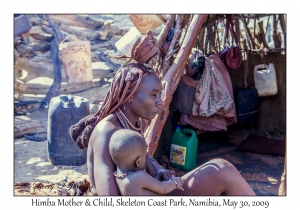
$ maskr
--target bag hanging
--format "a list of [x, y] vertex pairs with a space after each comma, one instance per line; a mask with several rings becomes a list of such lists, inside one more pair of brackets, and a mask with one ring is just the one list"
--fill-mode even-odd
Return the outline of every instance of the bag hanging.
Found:
[[195, 99], [196, 88], [197, 88], [199, 80], [201, 77], [203, 70], [204, 70], [205, 58], [204, 56], [199, 57], [196, 56], [191, 67], [194, 68], [195, 73], [191, 76], [183, 75], [175, 92], [174, 91], [173, 99], [173, 103], [176, 109], [182, 114], [188, 115], [192, 113], [193, 103]]
[[227, 53], [226, 56], [226, 63], [229, 68], [233, 69], [237, 69], [241, 66], [242, 60], [242, 59], [239, 47], [233, 47], [229, 48]]
[[259, 118], [259, 98], [258, 93], [256, 88], [252, 87], [252, 88], [248, 87], [247, 81], [248, 61], [248, 54], [247, 52], [245, 56], [247, 60], [244, 61], [244, 88], [241, 88], [234, 90], [235, 105], [236, 109], [237, 121], [239, 123], [257, 123]]
[[[238, 46], [230, 46], [232, 47], [228, 47], [222, 50], [220, 54], [220, 57], [224, 62], [227, 67], [233, 69], [237, 69], [241, 66], [242, 62], [242, 58], [239, 47]], [[233, 23], [231, 15], [226, 15], [226, 20], [227, 18], [226, 25], [226, 37], [228, 40], [228, 35], [229, 31], [231, 32], [232, 36], [236, 43], [237, 43], [237, 39], [233, 28]], [[233, 45], [233, 43], [231, 44]]]

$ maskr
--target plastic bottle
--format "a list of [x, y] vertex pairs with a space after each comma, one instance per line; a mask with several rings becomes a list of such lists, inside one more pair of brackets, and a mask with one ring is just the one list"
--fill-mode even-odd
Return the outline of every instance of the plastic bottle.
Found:
[[177, 126], [175, 131], [172, 137], [172, 141], [170, 151], [170, 165], [177, 168], [184, 170], [191, 170], [195, 168], [196, 167], [196, 163], [198, 144], [198, 140], [195, 131], [186, 128], [182, 129], [181, 126]]

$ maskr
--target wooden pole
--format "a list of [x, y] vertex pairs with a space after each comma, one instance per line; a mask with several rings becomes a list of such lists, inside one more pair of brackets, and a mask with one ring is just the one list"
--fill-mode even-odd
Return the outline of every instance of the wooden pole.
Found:
[[169, 112], [169, 106], [172, 99], [172, 96], [178, 85], [181, 77], [183, 75], [183, 71], [192, 49], [195, 43], [197, 37], [206, 18], [207, 14], [202, 14], [200, 15], [194, 15], [187, 33], [180, 50], [176, 58], [171, 66], [162, 80], [163, 88], [162, 93], [162, 97], [163, 103], [161, 109], [159, 113], [151, 122], [145, 133], [145, 137], [148, 147], [148, 153], [153, 156], [153, 155], [156, 150], [160, 137], [162, 130], [168, 116]]
[[51, 42], [51, 57], [53, 62], [54, 72], [54, 79], [53, 83], [50, 88], [44, 100], [45, 101], [50, 104], [50, 100], [54, 97], [59, 95], [62, 79], [61, 64], [59, 55], [59, 51], [58, 47], [60, 42], [64, 39], [64, 35], [54, 26], [50, 19], [49, 15], [46, 15], [48, 19], [48, 21], [50, 25], [53, 29], [54, 33], [52, 34], [53, 36], [53, 38]]
[[175, 14], [171, 14], [166, 23], [166, 25], [159, 35], [158, 34], [157, 42], [160, 47], [166, 39], [169, 31], [173, 24], [175, 20], [176, 16]]
[[284, 14], [280, 14], [279, 17], [279, 19], [282, 31], [283, 31], [284, 41], [284, 48], [286, 48], [286, 24], [285, 15]]
[[171, 60], [171, 58], [176, 51], [176, 45], [180, 37], [181, 33], [181, 26], [183, 18], [183, 15], [177, 15], [176, 21], [176, 25], [174, 31], [174, 35], [168, 49], [166, 53], [166, 55], [163, 60], [163, 67], [162, 71], [163, 75], [165, 75], [170, 66]]

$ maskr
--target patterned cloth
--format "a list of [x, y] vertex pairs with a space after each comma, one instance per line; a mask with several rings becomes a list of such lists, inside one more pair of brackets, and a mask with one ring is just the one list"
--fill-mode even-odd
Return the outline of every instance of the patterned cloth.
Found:
[[214, 55], [205, 59], [205, 67], [197, 88], [195, 96], [195, 100], [193, 106], [193, 115], [198, 115], [202, 116], [207, 117], [217, 114], [221, 115], [227, 113], [232, 109], [234, 105], [234, 101], [230, 93], [222, 74], [216, 65], [211, 58], [217, 59], [218, 57]]
[[236, 113], [234, 102], [233, 90], [231, 81], [230, 76], [226, 67], [217, 54], [214, 54], [206, 58], [206, 67], [200, 80], [198, 85], [192, 112], [192, 115], [181, 115], [180, 123], [183, 125], [189, 124], [198, 129], [196, 134], [202, 133], [208, 131], [226, 131], [228, 126], [237, 122]]

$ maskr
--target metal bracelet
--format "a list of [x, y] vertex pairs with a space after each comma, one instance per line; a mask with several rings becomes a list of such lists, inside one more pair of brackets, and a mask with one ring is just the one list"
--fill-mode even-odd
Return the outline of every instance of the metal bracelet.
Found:
[[173, 177], [169, 179], [172, 180], [175, 182], [176, 186], [177, 189], [178, 185], [175, 179]]

